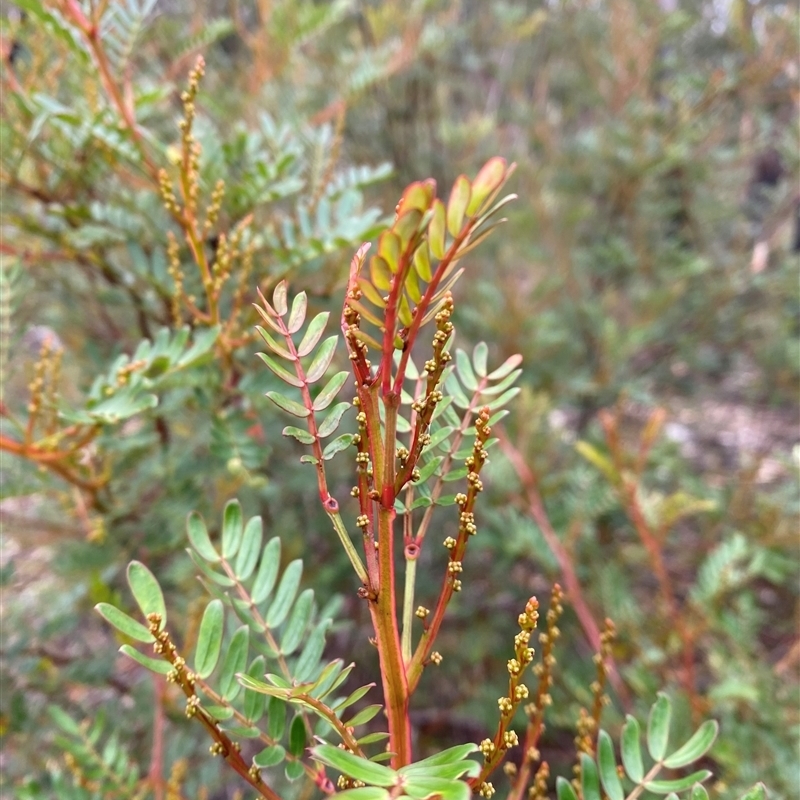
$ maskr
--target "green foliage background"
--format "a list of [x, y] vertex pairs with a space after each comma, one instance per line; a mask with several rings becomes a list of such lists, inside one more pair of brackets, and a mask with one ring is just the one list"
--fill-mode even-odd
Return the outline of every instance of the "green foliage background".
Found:
[[[340, 597], [340, 621], [329, 636], [329, 655], [359, 662], [363, 684], [375, 659], [364, 636], [368, 623], [295, 442], [279, 435], [286, 421], [263, 395], [279, 385], [253, 356], [253, 340], [215, 360], [213, 328], [180, 331], [172, 313], [167, 230], [174, 229], [146, 166], [175, 167], [181, 91], [198, 52], [207, 64], [196, 106], [202, 196], [206, 202], [219, 178], [227, 184], [217, 227], [225, 231], [252, 213], [249, 295], [283, 277], [310, 294], [310, 313], [329, 310], [337, 320], [350, 256], [361, 242], [376, 236], [406, 182], [431, 175], [444, 187], [497, 153], [519, 164], [511, 188], [520, 196], [502, 233], [472, 254], [455, 302], [460, 346], [487, 339], [493, 362], [523, 353], [523, 389], [506, 431], [536, 474], [545, 509], [572, 562], [595, 619], [612, 616], [620, 633], [614, 655], [627, 691], [607, 719], [615, 726], [622, 710], [644, 713], [661, 686], [677, 697], [675, 724], [685, 732], [692, 727], [674, 624], [664, 616], [649, 558], [607, 475], [575, 449], [578, 439], [607, 454], [597, 412], [616, 405], [625, 444], [633, 449], [652, 409], [665, 408], [668, 419], [641, 476], [640, 502], [656, 520], [666, 498], [687, 498], [662, 547], [680, 607], [696, 635], [696, 674], [701, 713], [721, 720], [721, 735], [712, 755], [722, 797], [762, 779], [777, 798], [796, 791], [798, 714], [797, 577], [798, 310], [796, 284], [798, 14], [788, 3], [679, 1], [317, 2], [240, 3], [234, 18], [225, 4], [117, 0], [109, 3], [101, 39], [141, 130], [139, 145], [120, 122], [90, 52], [59, 4], [25, 0], [3, 18], [4, 62], [2, 108], [2, 435], [18, 439], [42, 342], [53, 335], [63, 353], [56, 405], [60, 423], [98, 426], [78, 468], [110, 476], [99, 493], [86, 492], [4, 449], [2, 466], [3, 604], [1, 712], [5, 793], [76, 797], [47, 708], [52, 702], [79, 720], [90, 719], [146, 772], [153, 683], [117, 658], [114, 638], [90, 609], [99, 601], [129, 606], [123, 566], [136, 557], [156, 571], [191, 642], [201, 613], [192, 565], [183, 553], [185, 517], [193, 509], [215, 521], [233, 495], [283, 541], [283, 559], [305, 558], [305, 579], [323, 602]], [[492, 727], [517, 608], [532, 591], [544, 599], [561, 572], [508, 461], [496, 453], [482, 512], [482, 530], [439, 648], [446, 657], [435, 680], [427, 674], [415, 718], [422, 748], [479, 739]], [[578, 707], [591, 702], [591, 646], [568, 610], [545, 748], [555, 765], [568, 751]], [[233, 785], [177, 705], [170, 707], [165, 763], [188, 762], [187, 795]], [[342, 458], [332, 466], [332, 490], [344, 499], [353, 479]], [[115, 388], [123, 354], [146, 362], [122, 389]], [[186, 247], [179, 251], [188, 291], [203, 291]], [[432, 593], [437, 570], [426, 552], [421, 593]]]

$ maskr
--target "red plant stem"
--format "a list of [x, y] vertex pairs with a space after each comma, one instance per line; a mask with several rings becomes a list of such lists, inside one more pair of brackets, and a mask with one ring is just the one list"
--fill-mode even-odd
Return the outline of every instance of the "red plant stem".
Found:
[[411, 763], [412, 757], [410, 724], [408, 715], [409, 695], [409, 686], [402, 654], [396, 609], [395, 568], [393, 550], [393, 525], [395, 517], [394, 509], [380, 507], [378, 511], [378, 557], [380, 584], [376, 599], [369, 603], [370, 611], [376, 636], [390, 736], [390, 750], [395, 754], [392, 760], [392, 767], [398, 768]]
[[[601, 652], [601, 632], [585, 599], [571, 559], [551, 524], [542, 500], [537, 477], [518, 450], [513, 446], [502, 429], [496, 427], [495, 432], [499, 439], [501, 449], [515, 470], [525, 492], [529, 512], [539, 528], [547, 544], [557, 561], [570, 603], [594, 651]], [[609, 679], [625, 705], [629, 704], [629, 694], [614, 661], [609, 656]]]

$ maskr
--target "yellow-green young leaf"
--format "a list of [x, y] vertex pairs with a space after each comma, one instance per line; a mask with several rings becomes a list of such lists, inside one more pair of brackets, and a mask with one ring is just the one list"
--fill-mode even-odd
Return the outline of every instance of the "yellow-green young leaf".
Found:
[[424, 181], [411, 183], [405, 190], [395, 210], [397, 217], [401, 216], [409, 210], [414, 209], [421, 211], [425, 211], [430, 205], [433, 199], [436, 187], [436, 183], [432, 178]]
[[265, 601], [270, 595], [275, 585], [280, 565], [281, 543], [279, 537], [273, 537], [264, 548], [258, 570], [251, 589], [251, 598], [256, 605]]
[[303, 382], [294, 374], [285, 369], [276, 361], [271, 357], [263, 353], [259, 352], [255, 353], [278, 378], [288, 384], [299, 388], [303, 386]]
[[470, 201], [471, 195], [471, 189], [469, 181], [466, 176], [460, 175], [456, 180], [452, 188], [447, 208], [447, 228], [451, 236], [456, 237], [460, 233], [464, 219], [464, 216]]
[[347, 298], [346, 302], [348, 306], [361, 315], [361, 317], [379, 328], [383, 329], [384, 322], [382, 318], [375, 313], [372, 309], [361, 302], [352, 298]]
[[372, 719], [382, 710], [383, 706], [379, 704], [375, 704], [366, 707], [360, 711], [348, 721], [344, 723], [347, 727], [352, 727], [354, 728], [360, 725], [365, 724]]
[[372, 689], [375, 685], [374, 683], [370, 683], [359, 688], [346, 698], [338, 703], [333, 707], [339, 717], [341, 717], [344, 710], [357, 702]]
[[416, 777], [408, 781], [403, 788], [405, 795], [413, 800], [421, 800], [435, 796], [443, 800], [469, 800], [471, 793], [470, 787], [466, 782], [456, 781], [433, 777]]
[[399, 237], [391, 231], [386, 231], [379, 237], [379, 244], [378, 253], [384, 260], [392, 273], [396, 273], [398, 268], [401, 249]]
[[163, 595], [157, 580], [147, 567], [139, 561], [131, 561], [127, 570], [128, 582], [133, 595], [143, 615], [147, 618], [149, 614], [160, 614], [162, 628], [166, 625], [167, 615]]
[[489, 237], [496, 227], [508, 221], [507, 218], [503, 218], [478, 233], [471, 236], [458, 251], [458, 258], [461, 258], [476, 249], [485, 239]]
[[458, 765], [465, 767], [465, 772], [473, 769], [472, 764], [478, 762], [465, 761], [468, 755], [477, 751], [479, 747], [472, 742], [460, 745], [452, 746], [433, 755], [400, 769], [399, 774], [406, 775], [416, 772], [424, 772], [428, 774], [436, 774], [444, 778], [444, 774], [435, 772], [436, 767]]
[[599, 780], [597, 768], [592, 758], [585, 753], [581, 753], [581, 791], [582, 800], [601, 800], [601, 796]]
[[234, 571], [239, 581], [244, 581], [249, 578], [256, 566], [261, 550], [263, 535], [263, 522], [259, 515], [248, 520], [243, 532], [242, 540], [237, 557]]
[[298, 402], [291, 399], [280, 393], [274, 391], [266, 392], [266, 395], [273, 403], [286, 412], [300, 418], [305, 418], [311, 413], [305, 406]]
[[601, 453], [593, 446], [585, 441], [581, 440], [575, 443], [575, 448], [578, 453], [600, 470], [609, 481], [616, 485], [619, 480], [619, 476], [611, 460]]
[[273, 600], [266, 616], [266, 622], [269, 628], [277, 627], [285, 620], [291, 608], [297, 593], [302, 574], [302, 560], [296, 559], [286, 567]]
[[359, 278], [357, 282], [364, 296], [374, 305], [382, 309], [387, 305], [382, 296], [371, 282], [365, 278]]
[[414, 305], [418, 304], [422, 298], [416, 271], [412, 269], [408, 271], [404, 286], [409, 298]]
[[[264, 694], [246, 689], [243, 704], [243, 712], [247, 719], [252, 723], [256, 723], [263, 715], [266, 705], [267, 698]], [[247, 672], [247, 676], [254, 679], [258, 679], [263, 677], [266, 666], [264, 655], [260, 655], [255, 658]]]
[[390, 796], [389, 791], [383, 787], [369, 786], [364, 786], [355, 789], [351, 789], [336, 793], [337, 800], [389, 800]]
[[434, 213], [428, 228], [428, 239], [431, 253], [435, 258], [440, 259], [444, 257], [446, 250], [446, 210], [442, 201], [438, 199], [434, 202], [433, 209]]
[[644, 784], [647, 790], [655, 794], [668, 794], [672, 792], [678, 793], [690, 788], [694, 784], [708, 779], [713, 774], [708, 770], [701, 770], [682, 778], [674, 780], [651, 781]]
[[253, 762], [258, 768], [266, 769], [280, 764], [285, 758], [286, 753], [283, 747], [279, 745], [273, 745], [268, 747], [253, 757]]
[[314, 685], [314, 689], [310, 690], [310, 695], [318, 699], [321, 699], [344, 682], [354, 666], [353, 663], [343, 670], [342, 665], [343, 663], [341, 659], [336, 659], [325, 667]]
[[657, 699], [651, 708], [648, 721], [647, 736], [648, 749], [652, 758], [656, 761], [660, 761], [664, 758], [668, 745], [671, 714], [671, 702], [666, 694], [659, 692]]
[[223, 521], [221, 541], [223, 559], [230, 560], [235, 556], [241, 543], [244, 527], [241, 506], [237, 500], [231, 500], [226, 504], [223, 515]]
[[749, 789], [739, 800], [766, 800], [767, 795], [765, 787], [763, 783], [758, 783]]
[[194, 671], [203, 679], [207, 678], [213, 671], [216, 666], [219, 657], [223, 633], [224, 615], [224, 608], [221, 600], [215, 598], [207, 606], [200, 624], [195, 652]]
[[306, 589], [300, 594], [291, 611], [280, 641], [280, 650], [283, 655], [287, 656], [292, 654], [300, 644], [310, 621], [313, 610], [314, 598], [314, 593], [312, 589]]
[[311, 353], [324, 332], [326, 326], [329, 318], [329, 312], [321, 312], [315, 316], [309, 324], [303, 337], [297, 348], [298, 356], [302, 357]]
[[392, 229], [398, 238], [401, 251], [405, 251], [407, 246], [418, 229], [423, 215], [421, 211], [417, 210], [412, 210], [407, 212], [394, 222]]
[[578, 800], [578, 797], [569, 781], [560, 776], [556, 779], [557, 800]]
[[333, 335], [325, 340], [319, 348], [308, 369], [306, 375], [306, 379], [308, 383], [312, 383], [323, 377], [327, 370], [332, 360], [338, 339], [338, 335]]
[[220, 671], [218, 683], [218, 690], [221, 696], [228, 702], [232, 701], [239, 693], [241, 686], [236, 679], [236, 675], [246, 670], [249, 646], [249, 626], [243, 625], [235, 632], [226, 650]]
[[613, 742], [607, 731], [601, 730], [598, 737], [598, 763], [600, 779], [609, 800], [622, 800], [625, 796], [617, 770]]
[[386, 261], [379, 255], [371, 256], [370, 263], [370, 275], [372, 284], [379, 290], [384, 291], [389, 291], [391, 286], [391, 271]]
[[623, 765], [628, 776], [633, 782], [638, 784], [643, 780], [644, 772], [640, 741], [640, 730], [638, 722], [633, 716], [627, 715], [625, 724], [622, 731], [621, 740], [621, 753]]
[[328, 744], [323, 744], [312, 748], [311, 754], [314, 759], [337, 770], [342, 774], [370, 785], [388, 787], [395, 785], [398, 781], [399, 777], [395, 771], [387, 767], [380, 765]]
[[324, 649], [326, 633], [331, 621], [325, 618], [314, 628], [298, 658], [295, 668], [295, 680], [301, 683], [312, 680], [317, 672], [320, 660]]
[[318, 412], [323, 410], [329, 406], [344, 385], [350, 374], [346, 371], [341, 371], [333, 376], [315, 398], [313, 402], [313, 407], [314, 411]]
[[416, 250], [414, 254], [413, 263], [414, 268], [420, 279], [427, 283], [432, 279], [432, 274], [428, 246], [423, 242]]
[[502, 184], [506, 178], [506, 160], [496, 156], [487, 162], [481, 169], [472, 184], [472, 193], [470, 202], [467, 208], [467, 214], [471, 216], [478, 212], [483, 204]]
[[304, 291], [296, 295], [292, 303], [291, 311], [287, 323], [287, 329], [290, 334], [297, 332], [302, 326], [305, 320], [307, 308], [307, 296]]
[[187, 516], [187, 533], [190, 543], [196, 552], [204, 559], [210, 563], [214, 564], [219, 563], [221, 559], [211, 541], [204, 521], [201, 515], [197, 512], [193, 511]]
[[405, 294], [400, 296], [400, 301], [398, 305], [398, 317], [404, 326], [409, 326], [413, 323], [413, 318], [408, 300]]
[[144, 655], [130, 645], [125, 644], [120, 647], [119, 651], [146, 668], [156, 673], [165, 675], [170, 673], [174, 667], [167, 661], [162, 659], [157, 659]]
[[95, 606], [95, 610], [109, 623], [122, 633], [132, 639], [145, 643], [151, 643], [155, 641], [149, 629], [114, 606], [107, 603], [99, 603]]
[[672, 769], [682, 767], [695, 762], [699, 759], [711, 748], [718, 734], [718, 725], [716, 721], [709, 720], [703, 723], [690, 739], [680, 748], [664, 761], [665, 766]]
[[282, 316], [286, 314], [288, 309], [287, 302], [287, 295], [288, 285], [286, 281], [282, 279], [276, 286], [273, 295], [273, 305], [278, 315]]
[[717, 504], [712, 500], [705, 500], [694, 497], [682, 491], [678, 491], [668, 496], [658, 505], [658, 523], [665, 529], [669, 529], [679, 520], [686, 517], [715, 510]]

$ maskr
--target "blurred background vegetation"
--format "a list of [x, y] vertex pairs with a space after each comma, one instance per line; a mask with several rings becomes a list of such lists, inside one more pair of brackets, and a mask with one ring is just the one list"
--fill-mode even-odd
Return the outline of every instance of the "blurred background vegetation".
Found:
[[[314, 479], [263, 393], [273, 385], [254, 357], [250, 298], [282, 277], [309, 293], [312, 310], [338, 311], [351, 253], [379, 230], [407, 182], [433, 175], [443, 188], [496, 153], [518, 163], [507, 226], [469, 258], [469, 274], [455, 292], [459, 346], [487, 340], [495, 364], [517, 351], [524, 356], [523, 387], [494, 457], [468, 584], [442, 633], [442, 668], [426, 677], [414, 714], [421, 747], [480, 739], [492, 728], [519, 602], [561, 581], [568, 593], [551, 716], [543, 745], [554, 770], [570, 753], [579, 706], [590, 703], [596, 631], [607, 615], [617, 623], [612, 700], [606, 724], [647, 709], [661, 686], [677, 700], [685, 731], [702, 716], [720, 719], [722, 735], [711, 756], [722, 797], [763, 779], [774, 798], [797, 797], [800, 718], [798, 612], [798, 400], [800, 312], [796, 270], [800, 248], [798, 14], [795, 4], [770, 0], [255, 0], [118, 0], [87, 2], [27, 0], [5, 5], [2, 21], [2, 217], [0, 323], [2, 339], [2, 670], [0, 696], [3, 797], [133, 797], [136, 793], [102, 767], [126, 758], [143, 777], [152, 766], [153, 732], [165, 723], [163, 770], [187, 770], [185, 796], [233, 797], [237, 782], [207, 756], [207, 741], [141, 670], [119, 660], [113, 635], [91, 609], [100, 600], [131, 604], [122, 590], [124, 564], [137, 557], [156, 570], [192, 638], [200, 594], [184, 549], [184, 516], [195, 508], [214, 521], [232, 495], [283, 539], [285, 558], [305, 557], [307, 579], [323, 600], [340, 597], [342, 620], [329, 640], [330, 655], [358, 661], [365, 681], [375, 661], [347, 565], [318, 506]], [[222, 178], [226, 193], [201, 250], [219, 253], [220, 235], [253, 215], [219, 302], [237, 325], [223, 331], [173, 308], [175, 258], [188, 293], [203, 296], [196, 265], [158, 194], [157, 169], [174, 171], [180, 152], [181, 91], [200, 52], [207, 68], [196, 103], [202, 206]], [[339, 462], [331, 475], [340, 500], [350, 491], [348, 467]], [[421, 594], [431, 591], [439, 571], [427, 552]], [[53, 703], [90, 730], [47, 715]], [[123, 353], [139, 361], [122, 383]], [[93, 13], [103, 20], [97, 31], [80, 28]]]

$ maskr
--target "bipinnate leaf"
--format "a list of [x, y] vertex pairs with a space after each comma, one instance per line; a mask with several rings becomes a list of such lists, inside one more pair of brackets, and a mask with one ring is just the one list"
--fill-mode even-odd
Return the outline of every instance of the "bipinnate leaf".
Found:
[[266, 616], [266, 623], [271, 629], [279, 626], [287, 617], [297, 594], [303, 570], [302, 559], [297, 559], [288, 564], [282, 576], [274, 597]]
[[598, 768], [601, 781], [606, 794], [610, 800], [623, 800], [625, 795], [617, 770], [613, 741], [607, 731], [601, 730], [598, 737]]
[[671, 716], [671, 702], [666, 694], [659, 692], [657, 699], [651, 708], [648, 720], [647, 737], [648, 750], [652, 758], [656, 761], [660, 761], [664, 758], [668, 745]]
[[689, 800], [709, 800], [709, 796], [707, 791], [703, 785], [697, 782], [692, 788], [689, 796]]
[[288, 384], [298, 388], [302, 387], [303, 383], [296, 375], [287, 370], [271, 357], [259, 351], [256, 355], [265, 363], [272, 373], [276, 375], [279, 379]]
[[759, 782], [752, 787], [744, 794], [738, 800], [766, 800], [767, 796], [766, 788], [763, 783]]
[[507, 167], [505, 159], [498, 157], [494, 157], [483, 166], [472, 183], [470, 200], [466, 213], [470, 216], [476, 214], [487, 199], [498, 190], [506, 178]]
[[447, 228], [451, 236], [456, 237], [460, 233], [465, 214], [471, 198], [471, 188], [470, 183], [465, 175], [461, 175], [456, 180], [452, 188], [447, 208]]
[[348, 727], [354, 728], [360, 725], [365, 724], [375, 717], [382, 710], [383, 706], [379, 704], [374, 704], [364, 708], [351, 718], [344, 723]]
[[120, 647], [119, 651], [149, 670], [159, 674], [165, 675], [170, 673], [174, 667], [167, 661], [162, 659], [157, 659], [144, 655], [130, 645], [125, 644]]
[[581, 753], [581, 794], [582, 800], [601, 800], [601, 795], [599, 779], [597, 768], [593, 759], [587, 753]]
[[343, 416], [352, 405], [346, 402], [336, 404], [318, 427], [318, 437], [324, 438], [335, 432], [341, 422]]
[[556, 782], [556, 791], [558, 800], [578, 800], [578, 797], [574, 789], [569, 781], [558, 775]]
[[708, 770], [700, 770], [682, 778], [673, 780], [651, 781], [644, 784], [645, 788], [649, 791], [655, 794], [668, 794], [672, 792], [678, 793], [686, 790], [693, 786], [694, 784], [708, 779], [713, 774]]
[[223, 559], [230, 560], [235, 556], [241, 543], [243, 531], [243, 519], [241, 506], [237, 500], [232, 500], [227, 502], [224, 510], [221, 543]]
[[270, 391], [265, 394], [273, 403], [283, 410], [292, 415], [301, 418], [309, 417], [310, 410], [300, 403], [291, 399], [280, 393], [274, 391]]
[[323, 451], [323, 460], [331, 460], [337, 453], [346, 449], [351, 446], [355, 435], [347, 433], [349, 434], [343, 434], [327, 444]]
[[313, 444], [315, 440], [314, 436], [307, 431], [293, 426], [287, 426], [282, 430], [282, 435], [286, 436], [290, 436], [294, 438], [302, 444]]
[[679, 768], [695, 762], [703, 756], [712, 746], [717, 736], [719, 727], [716, 721], [710, 720], [703, 723], [700, 727], [684, 745], [663, 761], [667, 768]]
[[625, 724], [622, 729], [621, 740], [621, 751], [622, 763], [629, 778], [635, 783], [640, 783], [644, 776], [644, 771], [640, 739], [640, 729], [638, 721], [632, 715], [627, 715]]
[[238, 695], [241, 687], [235, 676], [246, 669], [249, 646], [249, 628], [245, 625], [236, 630], [227, 648], [221, 665], [218, 683], [218, 691], [223, 698], [230, 702]]
[[[243, 708], [244, 714], [251, 723], [256, 723], [262, 716], [266, 707], [267, 699], [265, 695], [259, 692], [245, 689]], [[259, 655], [252, 662], [246, 676], [254, 680], [263, 677], [266, 666], [264, 655]]]
[[224, 615], [224, 608], [221, 599], [214, 599], [207, 605], [200, 625], [195, 652], [194, 670], [201, 678], [205, 679], [213, 672], [219, 658], [223, 633]]
[[209, 536], [205, 523], [201, 515], [195, 511], [191, 511], [187, 518], [187, 533], [190, 543], [198, 555], [210, 563], [215, 564], [219, 563], [221, 559], [219, 554], [214, 547]]
[[134, 640], [145, 643], [153, 643], [155, 640], [148, 628], [143, 625], [112, 605], [105, 603], [98, 603], [94, 608], [103, 618], [123, 634]]
[[329, 312], [321, 312], [315, 316], [309, 324], [297, 348], [297, 352], [298, 356], [303, 357], [311, 353], [323, 334], [329, 318]]
[[288, 706], [283, 697], [268, 697], [267, 704], [267, 735], [276, 742], [282, 739], [285, 731]]
[[305, 589], [299, 596], [293, 606], [280, 641], [280, 650], [283, 655], [291, 655], [300, 644], [310, 621], [312, 615], [314, 600], [314, 593], [312, 589]]
[[133, 595], [142, 613], [146, 617], [150, 614], [159, 614], [161, 619], [161, 627], [165, 626], [167, 619], [166, 608], [162, 591], [154, 575], [145, 565], [138, 561], [133, 561], [128, 565], [127, 574], [128, 582]]
[[301, 683], [312, 680], [317, 670], [324, 649], [327, 630], [331, 623], [331, 619], [324, 619], [315, 626], [296, 662], [294, 671], [296, 680]]
[[234, 573], [239, 581], [245, 581], [250, 577], [254, 570], [261, 552], [263, 536], [263, 524], [261, 516], [256, 516], [249, 519], [244, 528], [240, 545], [234, 569]]
[[268, 598], [274, 587], [280, 567], [280, 559], [281, 545], [279, 537], [273, 537], [265, 546], [261, 556], [259, 567], [251, 589], [251, 598], [255, 604], [260, 604]]
[[316, 397], [313, 402], [313, 407], [314, 411], [321, 411], [329, 406], [346, 382], [350, 373], [346, 371], [341, 371], [334, 375]]
[[487, 375], [488, 349], [486, 342], [479, 342], [475, 347], [473, 351], [473, 359], [472, 363], [476, 374], [480, 377], [485, 378]]
[[499, 367], [492, 372], [487, 376], [490, 381], [498, 381], [504, 378], [522, 363], [522, 356], [519, 354], [515, 354], [510, 357]]
[[324, 376], [332, 360], [338, 339], [338, 335], [334, 335], [324, 340], [313, 359], [306, 373], [306, 379], [309, 384], [315, 382]]
[[280, 764], [285, 758], [286, 753], [283, 747], [279, 745], [273, 745], [266, 748], [253, 757], [253, 762], [258, 768], [266, 769]]
[[280, 316], [287, 314], [288, 308], [287, 301], [288, 285], [286, 281], [282, 279], [276, 286], [273, 293], [273, 306], [276, 312]]
[[361, 781], [372, 786], [390, 787], [396, 784], [398, 780], [398, 774], [393, 770], [328, 744], [321, 744], [311, 749], [312, 757], [323, 764], [337, 770], [342, 774], [355, 780]]
[[306, 747], [306, 733], [305, 720], [299, 713], [291, 722], [289, 734], [289, 752], [294, 756], [299, 757], [303, 755]]
[[290, 334], [297, 332], [302, 326], [305, 320], [307, 307], [307, 297], [306, 292], [302, 291], [296, 295], [293, 300], [291, 310], [287, 322], [287, 329]]

